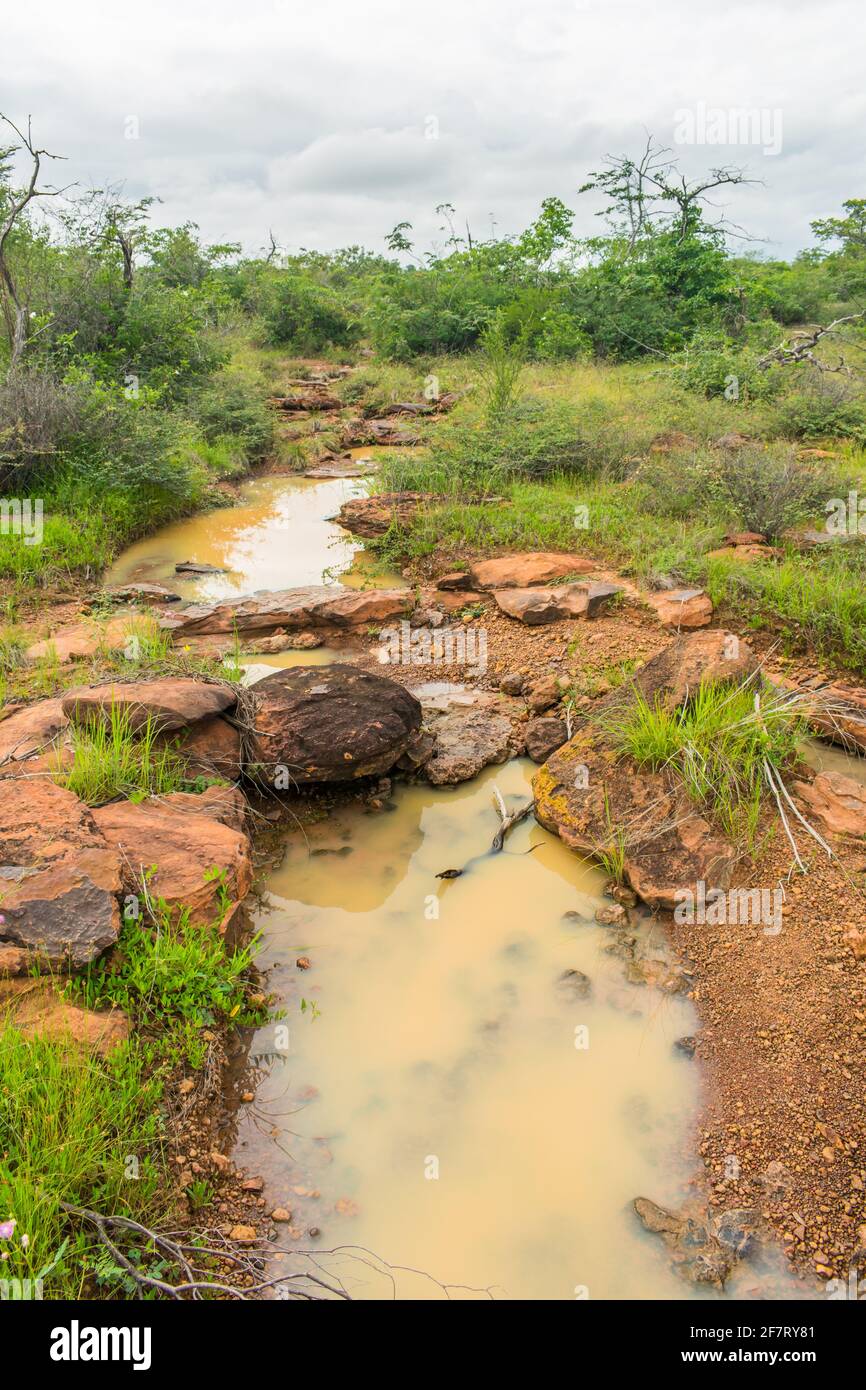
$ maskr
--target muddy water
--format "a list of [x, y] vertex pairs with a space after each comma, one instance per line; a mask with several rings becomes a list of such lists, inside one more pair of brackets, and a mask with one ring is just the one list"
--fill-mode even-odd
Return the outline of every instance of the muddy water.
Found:
[[[271, 985], [285, 1003], [289, 1050], [281, 1052], [279, 1023], [260, 1030], [251, 1051], [266, 1061], [266, 1074], [235, 1153], [236, 1161], [265, 1176], [269, 1203], [291, 1207], [296, 1230], [319, 1227], [321, 1246], [363, 1245], [391, 1267], [400, 1298], [442, 1296], [437, 1283], [491, 1291], [498, 1297], [568, 1299], [583, 1285], [593, 1297], [687, 1297], [691, 1291], [672, 1274], [658, 1245], [639, 1230], [627, 1204], [638, 1194], [680, 1204], [692, 1169], [683, 1146], [697, 1102], [696, 1066], [673, 1050], [674, 1040], [696, 1026], [686, 1001], [625, 982], [623, 962], [607, 951], [615, 933], [592, 922], [604, 878], [531, 821], [514, 829], [501, 855], [485, 855], [498, 823], [491, 796], [494, 781], [515, 806], [530, 793], [530, 766], [514, 761], [459, 789], [399, 788], [385, 811], [347, 808], [286, 840], [284, 862], [271, 877], [259, 921]], [[346, 1258], [340, 1271], [354, 1297], [389, 1297], [389, 1277]], [[559, 978], [568, 970], [582, 971], [591, 983], [585, 1000]], [[473, 860], [465, 876], [445, 882], [434, 875]], [[642, 928], [650, 955], [664, 948]]]
[[[300, 477], [276, 476], [262, 478], [243, 484], [236, 504], [174, 523], [132, 546], [113, 566], [105, 581], [110, 584], [145, 582], [165, 584], [186, 599], [217, 600], [258, 589], [277, 589], [323, 582], [340, 582], [355, 586], [403, 584], [402, 578], [376, 564], [344, 529], [331, 520], [345, 500], [364, 494], [364, 488], [355, 480], [311, 480]], [[175, 564], [189, 560], [216, 567], [226, 573], [203, 575], [175, 574]]]

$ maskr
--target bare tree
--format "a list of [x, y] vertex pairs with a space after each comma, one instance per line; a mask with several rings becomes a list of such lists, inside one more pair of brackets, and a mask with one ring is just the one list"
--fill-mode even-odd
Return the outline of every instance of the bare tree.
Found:
[[789, 365], [807, 362], [822, 372], [843, 373], [850, 376], [854, 370], [840, 353], [837, 364], [824, 362], [814, 354], [814, 350], [821, 339], [838, 336], [836, 332], [839, 326], [863, 318], [866, 311], [838, 318], [825, 326], [815, 325], [794, 334], [759, 360], [757, 366], [759, 370], [767, 370], [773, 365]]
[[[619, 216], [628, 240], [628, 253], [633, 252], [640, 238], [655, 225], [662, 225], [674, 231], [679, 241], [683, 241], [703, 217], [705, 206], [714, 206], [710, 194], [725, 187], [751, 184], [759, 181], [747, 177], [744, 170], [731, 166], [712, 168], [703, 179], [692, 182], [681, 172], [671, 150], [656, 144], [652, 135], [648, 135], [645, 148], [637, 160], [627, 156], [607, 157], [604, 169], [592, 172], [579, 191], [600, 190], [611, 200], [613, 214]], [[723, 216], [709, 225], [742, 236], [742, 231]], [[599, 215], [610, 216], [612, 210], [608, 207]]]
[[13, 122], [0, 111], [0, 120], [12, 129], [20, 142], [0, 149], [0, 163], [6, 162], [21, 149], [26, 150], [31, 160], [30, 180], [19, 194], [13, 193], [0, 221], [0, 284], [3, 294], [3, 311], [10, 343], [12, 368], [17, 366], [25, 350], [28, 330], [28, 310], [21, 297], [7, 255], [7, 244], [11, 233], [29, 204], [37, 198], [58, 196], [66, 190], [54, 188], [38, 189], [38, 183], [43, 159], [55, 159], [62, 158], [34, 145], [30, 116], [27, 121], [26, 133], [22, 132]]

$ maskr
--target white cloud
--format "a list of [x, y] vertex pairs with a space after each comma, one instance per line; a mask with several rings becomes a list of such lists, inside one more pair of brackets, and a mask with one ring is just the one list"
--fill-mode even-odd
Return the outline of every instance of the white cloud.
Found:
[[[606, 153], [637, 150], [647, 128], [670, 144], [677, 110], [698, 105], [780, 110], [783, 136], [781, 153], [767, 158], [759, 147], [680, 146], [684, 167], [694, 174], [714, 163], [744, 163], [764, 185], [731, 193], [731, 218], [767, 239], [770, 254], [790, 253], [809, 242], [809, 220], [834, 211], [845, 197], [866, 194], [862, 141], [866, 103], [859, 70], [864, 35], [863, 8], [852, 0], [815, 6], [805, 0], [735, 0], [724, 5], [662, 0], [651, 6], [623, 0], [539, 0], [532, 9], [517, 0], [442, 0], [419, 6], [393, 0], [184, 0], [125, 7], [94, 0], [34, 0], [4, 18], [4, 108], [17, 120], [32, 112], [40, 142], [69, 157], [61, 178], [99, 185], [123, 179], [130, 196], [159, 195], [163, 221], [197, 220], [207, 238], [241, 240], [250, 251], [262, 246], [271, 227], [283, 245], [327, 248], [358, 241], [381, 251], [385, 233], [403, 217], [413, 222], [422, 245], [438, 237], [435, 204], [449, 200], [482, 233], [493, 215], [500, 231], [516, 231], [534, 215], [542, 198], [554, 193], [578, 209], [578, 231], [596, 231], [595, 206], [575, 190]], [[136, 115], [141, 138], [124, 139], [124, 120]]]

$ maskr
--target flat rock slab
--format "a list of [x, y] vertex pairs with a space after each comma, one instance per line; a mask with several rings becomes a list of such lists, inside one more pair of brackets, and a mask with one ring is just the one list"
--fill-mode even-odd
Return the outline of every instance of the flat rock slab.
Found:
[[131, 614], [113, 616], [107, 623], [83, 622], [59, 630], [51, 636], [33, 644], [26, 649], [26, 658], [31, 661], [46, 659], [56, 660], [61, 664], [67, 664], [75, 660], [87, 659], [102, 650], [114, 652], [125, 649], [135, 631], [136, 621], [140, 621], [140, 615]]
[[678, 589], [651, 594], [647, 599], [648, 604], [655, 612], [661, 624], [676, 629], [694, 629], [708, 626], [712, 619], [713, 606], [709, 596], [702, 589]]
[[179, 799], [175, 796], [139, 803], [117, 802], [93, 809], [93, 818], [107, 841], [118, 851], [123, 864], [124, 885], [130, 893], [141, 892], [141, 874], [155, 864], [155, 871], [148, 883], [152, 897], [163, 899], [172, 913], [188, 908], [190, 922], [196, 925], [216, 925], [224, 914], [220, 894], [221, 884], [233, 902], [242, 900], [252, 885], [251, 845], [246, 834], [214, 817], [215, 804], [202, 800], [201, 810], [194, 804], [200, 797]]
[[0, 765], [12, 761], [19, 761], [41, 752], [50, 746], [68, 722], [64, 711], [62, 698], [52, 698], [24, 708], [12, 714], [0, 723]]
[[330, 666], [296, 667], [277, 671], [254, 684], [254, 736], [250, 754], [254, 775], [283, 791], [295, 783], [345, 781], [389, 771], [406, 751], [421, 724], [421, 704], [405, 687], [383, 676], [339, 663]]
[[181, 601], [181, 596], [161, 585], [143, 582], [134, 582], [124, 585], [110, 586], [104, 590], [105, 595], [113, 600], [128, 601], [138, 601], [156, 603], [172, 603]]
[[241, 635], [270, 632], [277, 628], [296, 628], [309, 629], [325, 627], [348, 628], [365, 624], [383, 622], [407, 615], [413, 605], [413, 595], [409, 589], [356, 590], [340, 585], [319, 585], [282, 590], [262, 591], [209, 605], [192, 605], [162, 618], [162, 626], [173, 630], [177, 637], [199, 634], [237, 633]]
[[494, 597], [498, 606], [506, 615], [519, 620], [528, 625], [542, 625], [563, 619], [596, 618], [612, 598], [623, 591], [621, 586], [608, 583], [578, 582], [557, 587], [546, 588], [536, 587], [494, 590]]
[[[595, 562], [579, 555], [544, 552], [527, 552], [480, 561], [470, 566], [466, 587], [484, 590], [522, 588], [540, 585], [549, 585], [568, 576], [592, 573], [597, 567]], [[446, 588], [459, 586], [453, 582], [458, 576], [444, 576], [439, 586]]]
[[99, 685], [78, 691], [63, 698], [63, 711], [71, 721], [78, 723], [109, 719], [112, 708], [128, 712], [132, 729], [142, 729], [150, 721], [155, 731], [162, 733], [183, 728], [235, 708], [237, 697], [231, 685], [178, 678]]

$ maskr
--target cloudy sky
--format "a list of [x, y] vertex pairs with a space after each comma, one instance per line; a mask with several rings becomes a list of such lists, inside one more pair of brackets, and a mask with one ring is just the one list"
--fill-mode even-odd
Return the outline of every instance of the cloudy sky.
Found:
[[640, 150], [647, 130], [675, 150], [690, 173], [721, 163], [744, 164], [761, 185], [732, 191], [728, 216], [765, 240], [765, 254], [789, 254], [810, 242], [809, 220], [834, 212], [845, 197], [866, 195], [866, 91], [862, 71], [866, 17], [860, 0], [546, 0], [153, 0], [28, 0], [5, 13], [0, 108], [19, 122], [31, 113], [39, 143], [68, 157], [55, 178], [98, 186], [122, 181], [129, 196], [159, 195], [161, 223], [198, 222], [207, 240], [240, 240], [250, 252], [264, 246], [270, 227], [282, 246], [326, 249], [353, 243], [384, 250], [383, 236], [400, 220], [412, 221], [421, 249], [441, 240], [435, 204], [450, 201], [478, 235], [519, 231], [534, 215], [542, 198], [555, 193], [578, 211], [577, 231], [595, 232], [597, 203], [576, 189], [606, 154]]

